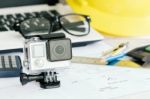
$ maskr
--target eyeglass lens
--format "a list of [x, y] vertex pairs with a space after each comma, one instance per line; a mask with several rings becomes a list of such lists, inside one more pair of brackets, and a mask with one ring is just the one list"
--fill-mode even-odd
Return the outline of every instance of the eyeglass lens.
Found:
[[[64, 16], [60, 18], [60, 22], [63, 28], [69, 33], [73, 35], [79, 36], [86, 35], [89, 33], [89, 24], [85, 17], [81, 15], [67, 15], [65, 16]], [[65, 19], [66, 21], [66, 18], [69, 22], [66, 23]]]
[[33, 19], [29, 19], [24, 21], [20, 24], [21, 32], [24, 33], [25, 36], [30, 36], [39, 35], [48, 34], [48, 32], [51, 27], [49, 26], [51, 26], [48, 20], [43, 18], [31, 18]]

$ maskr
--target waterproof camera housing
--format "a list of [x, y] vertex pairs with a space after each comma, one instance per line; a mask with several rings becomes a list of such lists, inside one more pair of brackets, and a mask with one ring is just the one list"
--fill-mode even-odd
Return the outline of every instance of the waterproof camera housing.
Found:
[[24, 57], [23, 62], [22, 71], [20, 75], [20, 81], [22, 84], [23, 85], [31, 81], [36, 81], [40, 82], [40, 86], [43, 88], [55, 88], [60, 86], [60, 81], [57, 80], [57, 74], [55, 70], [58, 68], [69, 66], [70, 61], [72, 57], [72, 46], [71, 41], [70, 39], [58, 34], [59, 35], [50, 35], [50, 37], [46, 36], [40, 37], [31, 37], [31, 38], [26, 40], [24, 46]]
[[46, 40], [40, 40], [40, 38], [38, 37], [33, 37], [25, 42], [24, 51], [24, 67], [28, 70], [29, 74], [33, 74], [32, 73], [41, 71], [42, 72], [50, 70], [56, 68], [63, 67], [68, 65], [68, 59], [69, 61], [72, 57], [72, 53], [71, 40], [67, 38], [61, 38]]

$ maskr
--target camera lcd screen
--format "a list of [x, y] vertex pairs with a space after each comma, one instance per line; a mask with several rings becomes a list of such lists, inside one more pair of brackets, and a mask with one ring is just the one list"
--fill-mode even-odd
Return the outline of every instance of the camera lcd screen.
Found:
[[41, 45], [34, 45], [33, 44], [32, 49], [33, 57], [32, 55], [33, 58], [44, 57], [45, 55], [45, 50], [44, 45], [40, 44]]

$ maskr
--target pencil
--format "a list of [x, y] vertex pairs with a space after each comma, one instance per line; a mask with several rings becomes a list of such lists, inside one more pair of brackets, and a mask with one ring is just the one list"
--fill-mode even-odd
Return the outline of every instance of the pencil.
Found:
[[120, 54], [120, 53], [125, 51], [128, 45], [128, 41], [127, 43], [122, 43], [120, 44], [116, 47], [115, 48], [104, 53], [103, 54], [104, 58], [110, 57], [111, 56], [115, 56], [119, 54]]
[[99, 58], [83, 57], [79, 56], [74, 56], [71, 61], [72, 63], [76, 63], [89, 64], [93, 64], [102, 65], [106, 65], [107, 63], [107, 61], [105, 59]]

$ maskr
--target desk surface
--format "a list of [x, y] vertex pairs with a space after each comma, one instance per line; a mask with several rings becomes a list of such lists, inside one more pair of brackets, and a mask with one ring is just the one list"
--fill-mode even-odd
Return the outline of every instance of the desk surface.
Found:
[[[143, 99], [149, 99], [150, 97], [148, 93], [150, 90], [150, 74], [149, 70], [125, 68], [114, 67], [110, 67], [94, 65], [88, 65], [72, 64], [72, 66], [63, 70], [57, 70], [59, 73], [59, 78], [61, 81], [61, 86], [60, 88], [52, 89], [42, 89], [40, 88], [38, 83], [36, 82], [32, 82], [22, 87], [19, 81], [19, 78], [0, 79], [0, 96], [4, 99], [43, 99], [47, 98], [56, 99], [130, 99], [127, 97], [133, 97], [131, 98], [134, 99], [142, 99], [136, 97], [140, 94], [144, 96]], [[147, 94], [149, 97], [143, 95]]]
[[[141, 99], [141, 98], [145, 99], [149, 99], [150, 97], [150, 73], [148, 69], [142, 69], [124, 68], [112, 66], [109, 67], [107, 66], [91, 65], [83, 64], [71, 64], [71, 66], [63, 69], [57, 70], [58, 73], [59, 71], [59, 78], [61, 81], [61, 86], [60, 88], [52, 89], [47, 89], [45, 90], [40, 88], [38, 83], [36, 82], [32, 82], [22, 87], [19, 81], [19, 78], [1, 78], [0, 81], [0, 96], [4, 99], [44, 99], [48, 98], [55, 99]], [[104, 40], [104, 41], [80, 48], [75, 48], [73, 49], [73, 53], [74, 55], [91, 56], [98, 55], [100, 49], [105, 49], [109, 47], [107, 46], [103, 47], [104, 43], [105, 43], [112, 46], [120, 42], [124, 42], [129, 41], [130, 43], [129, 47], [138, 46], [145, 45], [149, 44], [150, 40], [148, 39], [129, 39], [121, 38], [123, 39], [117, 38], [119, 39], [114, 39]]]

